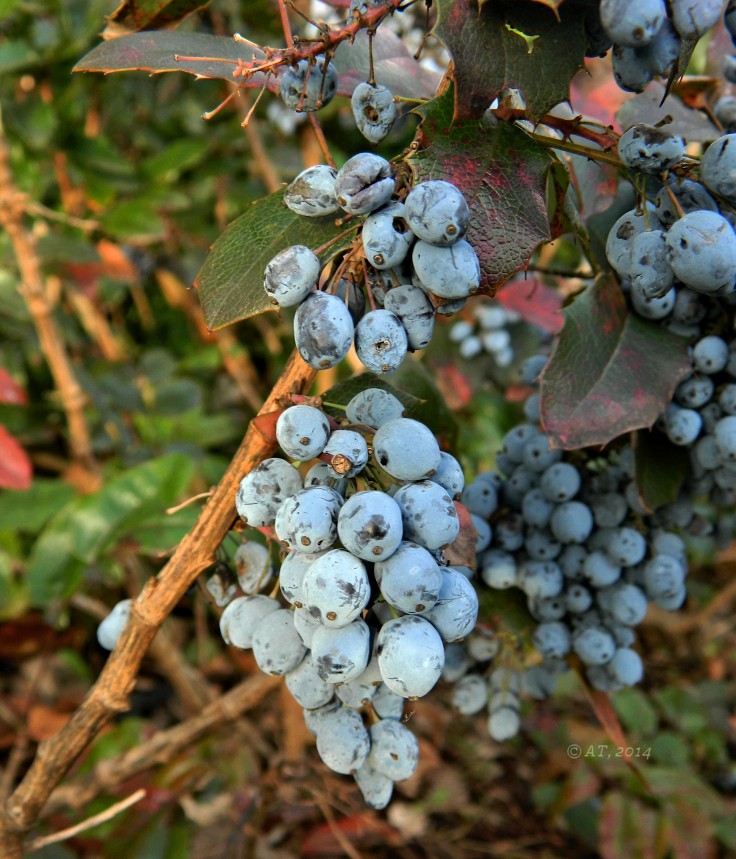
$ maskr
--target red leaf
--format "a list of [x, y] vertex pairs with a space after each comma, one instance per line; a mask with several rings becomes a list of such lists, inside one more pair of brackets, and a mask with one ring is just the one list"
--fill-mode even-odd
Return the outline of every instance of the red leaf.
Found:
[[605, 444], [629, 431], [652, 426], [670, 400], [678, 383], [691, 372], [687, 341], [629, 311], [621, 288], [612, 277], [604, 276], [583, 292], [564, 312], [565, 322], [554, 351], [540, 378], [540, 404], [542, 423], [553, 445], [569, 450]]
[[306, 834], [301, 849], [301, 856], [306, 857], [345, 856], [344, 850], [334, 834], [333, 827], [338, 828], [350, 842], [357, 846], [380, 845], [384, 848], [388, 846], [398, 846], [404, 842], [398, 832], [382, 820], [375, 813], [367, 812], [336, 820], [330, 825], [326, 823], [317, 826]]
[[515, 311], [526, 321], [550, 333], [555, 334], [561, 330], [563, 324], [562, 307], [562, 297], [556, 290], [534, 278], [528, 279], [518, 279], [504, 285], [496, 295], [496, 300], [509, 310]]
[[0, 403], [15, 405], [23, 405], [27, 404], [27, 396], [25, 391], [10, 375], [5, 369], [0, 368]]
[[0, 425], [0, 488], [23, 490], [30, 488], [32, 479], [32, 467], [30, 459], [26, 452], [16, 439], [10, 434], [6, 428]]

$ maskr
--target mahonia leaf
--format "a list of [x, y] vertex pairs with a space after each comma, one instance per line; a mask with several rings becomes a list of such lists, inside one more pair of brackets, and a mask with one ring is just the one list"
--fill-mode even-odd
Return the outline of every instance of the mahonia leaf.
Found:
[[455, 118], [479, 118], [503, 89], [512, 88], [523, 91], [529, 116], [536, 120], [556, 104], [568, 100], [570, 79], [583, 65], [586, 43], [582, 16], [579, 9], [562, 5], [559, 9], [543, 8], [537, 3], [514, 0], [487, 2], [478, 7], [478, 0], [438, 0], [438, 20], [433, 31], [446, 47], [452, 58], [454, 69], [453, 77], [457, 85]]
[[661, 433], [655, 431], [641, 430], [636, 433], [634, 445], [634, 479], [641, 502], [647, 510], [654, 511], [665, 504], [672, 503], [677, 500], [681, 488], [690, 471], [690, 460], [686, 449], [673, 443]]
[[[72, 69], [76, 72], [116, 72], [142, 70], [155, 74], [167, 72], [184, 72], [202, 78], [220, 78], [233, 84], [237, 79], [234, 73], [239, 62], [250, 63], [254, 60], [266, 60], [266, 54], [250, 45], [236, 42], [233, 38], [174, 30], [170, 31], [140, 32], [103, 42], [82, 58]], [[263, 86], [267, 76], [257, 73], [241, 84], [245, 86]], [[273, 77], [267, 82], [270, 89], [278, 89], [278, 80]]]
[[551, 235], [546, 206], [546, 178], [555, 158], [519, 128], [503, 123], [486, 123], [473, 120], [453, 120], [453, 89], [449, 86], [442, 94], [418, 110], [423, 120], [412, 145], [413, 153], [408, 159], [417, 180], [444, 179], [456, 185], [466, 197], [472, 214], [466, 237], [478, 255], [481, 267], [481, 291], [493, 294], [496, 286], [524, 267], [540, 242], [549, 240]]
[[553, 444], [568, 450], [594, 445], [603, 445], [626, 432], [651, 426], [671, 400], [675, 388], [691, 371], [687, 341], [629, 311], [623, 293], [614, 278], [605, 275], [579, 296], [564, 312], [565, 322], [556, 347], [540, 378], [540, 406], [542, 423]]
[[[275, 308], [263, 287], [263, 276], [266, 265], [277, 253], [292, 245], [300, 244], [316, 250], [346, 231], [346, 227], [336, 225], [336, 218], [309, 218], [297, 215], [287, 208], [283, 201], [283, 191], [277, 191], [253, 204], [225, 230], [212, 247], [195, 281], [195, 285], [198, 289], [206, 323], [213, 330]], [[323, 264], [351, 242], [351, 233], [345, 240], [335, 242], [319, 256]]]
[[153, 29], [171, 26], [179, 22], [194, 11], [207, 5], [210, 0], [122, 0], [119, 7], [108, 17], [106, 29], [104, 35], [107, 39], [140, 30]]

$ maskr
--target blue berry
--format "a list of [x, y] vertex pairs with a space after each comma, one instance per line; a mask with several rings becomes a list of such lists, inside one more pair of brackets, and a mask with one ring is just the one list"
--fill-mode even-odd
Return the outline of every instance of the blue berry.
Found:
[[429, 180], [416, 185], [406, 198], [406, 211], [410, 226], [418, 238], [433, 245], [448, 246], [453, 244], [464, 235], [470, 220], [470, 210], [463, 195], [455, 185], [442, 180]]
[[298, 307], [294, 320], [294, 332], [296, 347], [305, 362], [316, 369], [326, 369], [337, 365], [345, 356], [353, 343], [354, 331], [353, 321], [344, 302], [336, 296], [319, 291], [310, 293]]

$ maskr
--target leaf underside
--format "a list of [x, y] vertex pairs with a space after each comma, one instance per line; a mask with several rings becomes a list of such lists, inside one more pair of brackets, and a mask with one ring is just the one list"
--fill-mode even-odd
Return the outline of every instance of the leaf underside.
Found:
[[106, 34], [114, 33], [119, 34], [147, 29], [155, 29], [175, 25], [194, 11], [207, 5], [208, 0], [122, 0], [119, 7], [109, 16]]
[[623, 293], [614, 278], [605, 275], [577, 298], [564, 312], [565, 322], [556, 347], [540, 379], [540, 404], [542, 424], [555, 446], [570, 450], [595, 445], [603, 445], [629, 431], [651, 427], [671, 399], [675, 388], [691, 371], [687, 341], [629, 311]]
[[[300, 244], [315, 250], [346, 230], [345, 226], [336, 226], [335, 218], [309, 218], [296, 215], [284, 205], [282, 191], [278, 191], [250, 205], [246, 211], [229, 226], [213, 245], [195, 281], [195, 285], [198, 289], [206, 323], [213, 330], [275, 308], [263, 287], [263, 276], [266, 265], [277, 253], [292, 245]], [[352, 241], [349, 235], [345, 240], [336, 243], [319, 256], [323, 264]]]
[[474, 120], [453, 120], [453, 87], [448, 87], [444, 93], [417, 111], [424, 117], [414, 142], [416, 150], [408, 159], [417, 180], [444, 179], [456, 185], [466, 197], [472, 214], [466, 237], [478, 255], [481, 267], [481, 291], [493, 294], [496, 287], [525, 266], [539, 243], [551, 239], [546, 204], [546, 179], [554, 158], [523, 131], [505, 123], [491, 124]]
[[[586, 43], [582, 16], [578, 9], [563, 5], [557, 10], [522, 0], [484, 2], [479, 9], [477, 0], [438, 0], [438, 20], [433, 31], [446, 47], [452, 58], [457, 88], [455, 110], [455, 118], [479, 118], [504, 88], [515, 88], [523, 92], [530, 118], [537, 119], [554, 105], [569, 99], [569, 81], [582, 66]], [[524, 37], [537, 37], [529, 42]]]

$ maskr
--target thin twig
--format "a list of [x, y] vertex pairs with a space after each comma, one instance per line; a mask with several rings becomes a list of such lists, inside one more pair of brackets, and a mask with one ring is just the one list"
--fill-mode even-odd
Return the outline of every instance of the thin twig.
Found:
[[127, 798], [111, 806], [106, 810], [83, 821], [76, 825], [48, 836], [36, 838], [28, 844], [26, 848], [30, 854], [52, 844], [67, 840], [80, 833], [112, 819], [141, 800], [146, 796], [146, 789], [140, 789]]
[[130, 779], [156, 766], [167, 764], [199, 738], [221, 726], [239, 719], [243, 713], [253, 709], [274, 689], [279, 686], [279, 679], [267, 675], [259, 674], [245, 680], [213, 701], [200, 713], [175, 726], [158, 732], [141, 744], [113, 758], [99, 761], [91, 772], [58, 788], [52, 793], [44, 813], [45, 817], [70, 809], [79, 809], [101, 794], [113, 792]]
[[[265, 439], [251, 423], [241, 445], [194, 527], [181, 542], [164, 568], [149, 580], [132, 606], [129, 620], [95, 685], [61, 731], [39, 745], [37, 756], [14, 793], [0, 809], [0, 855], [7, 859], [23, 859], [23, 835], [33, 826], [52, 791], [64, 777], [73, 763], [112, 718], [129, 708], [129, 698], [141, 663], [155, 634], [198, 575], [214, 563], [217, 549], [236, 519], [234, 500], [240, 480], [276, 449], [275, 440]], [[275, 410], [292, 394], [306, 392], [317, 373], [294, 351], [261, 411], [262, 414]]]
[[308, 112], [308, 119], [326, 163], [335, 169], [336, 164], [329, 148], [329, 146], [319, 121], [313, 112]]

